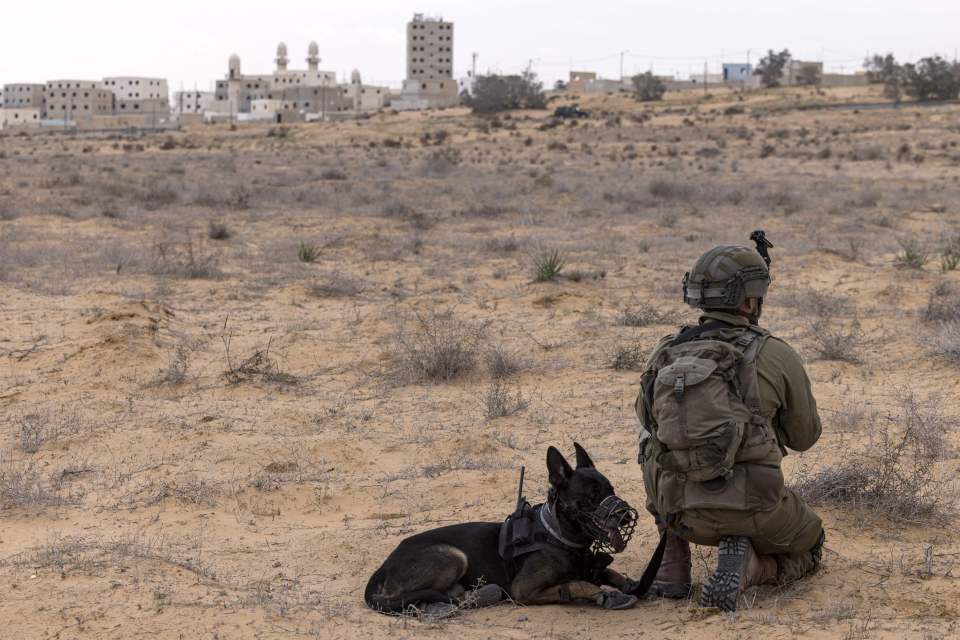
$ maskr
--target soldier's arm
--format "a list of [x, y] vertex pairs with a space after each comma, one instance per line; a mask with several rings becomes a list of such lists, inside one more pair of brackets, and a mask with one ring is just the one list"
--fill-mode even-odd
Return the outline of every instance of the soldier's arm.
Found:
[[774, 393], [779, 404], [773, 422], [778, 437], [782, 445], [796, 451], [806, 451], [817, 442], [821, 434], [822, 428], [810, 382], [800, 356], [786, 343], [776, 338], [770, 338], [764, 346], [758, 369], [761, 385], [761, 394]]

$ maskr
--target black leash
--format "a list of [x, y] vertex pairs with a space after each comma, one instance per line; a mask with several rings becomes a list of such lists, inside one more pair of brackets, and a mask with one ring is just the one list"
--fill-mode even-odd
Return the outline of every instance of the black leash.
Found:
[[649, 591], [654, 581], [662, 562], [667, 540], [666, 531], [660, 538], [659, 543], [644, 572], [641, 578], [634, 588], [630, 590], [631, 595], [641, 598]]

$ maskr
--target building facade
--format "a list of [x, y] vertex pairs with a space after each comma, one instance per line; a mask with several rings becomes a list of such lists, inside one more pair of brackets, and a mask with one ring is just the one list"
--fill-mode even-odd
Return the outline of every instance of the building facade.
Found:
[[42, 120], [42, 110], [39, 108], [7, 108], [0, 109], [0, 130], [19, 128], [40, 128]]
[[45, 119], [72, 121], [79, 117], [113, 115], [114, 96], [111, 91], [102, 87], [101, 82], [89, 80], [53, 80], [47, 82], [45, 88]]
[[745, 84], [749, 82], [753, 72], [753, 68], [751, 64], [745, 63], [723, 63], [722, 68], [722, 76], [724, 82], [734, 84]]
[[16, 84], [8, 84], [3, 86], [2, 101], [0, 104], [4, 109], [38, 109], [43, 110], [45, 101], [45, 84], [21, 83]]
[[401, 110], [440, 108], [459, 105], [459, 88], [453, 74], [454, 24], [438, 18], [427, 17], [422, 14], [415, 14], [413, 20], [407, 24], [407, 76], [403, 83], [400, 99], [393, 103], [394, 108]]

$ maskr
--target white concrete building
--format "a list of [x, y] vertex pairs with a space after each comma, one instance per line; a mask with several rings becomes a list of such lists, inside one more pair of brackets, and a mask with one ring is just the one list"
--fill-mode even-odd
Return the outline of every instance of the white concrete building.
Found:
[[43, 118], [41, 108], [7, 108], [5, 107], [0, 110], [0, 130], [5, 130], [17, 128], [39, 128]]

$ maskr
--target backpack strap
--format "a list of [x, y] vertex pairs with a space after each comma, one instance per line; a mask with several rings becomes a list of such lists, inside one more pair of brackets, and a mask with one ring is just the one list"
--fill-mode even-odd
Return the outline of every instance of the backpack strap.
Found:
[[693, 327], [686, 327], [681, 330], [670, 344], [670, 346], [676, 346], [696, 339], [705, 333], [724, 329], [731, 326], [723, 321], [712, 321]]
[[751, 412], [758, 420], [762, 420], [762, 408], [759, 390], [759, 381], [757, 361], [758, 355], [770, 334], [767, 330], [752, 325], [743, 334], [734, 340], [733, 344], [743, 351], [743, 355], [738, 373], [739, 380], [744, 402]]

